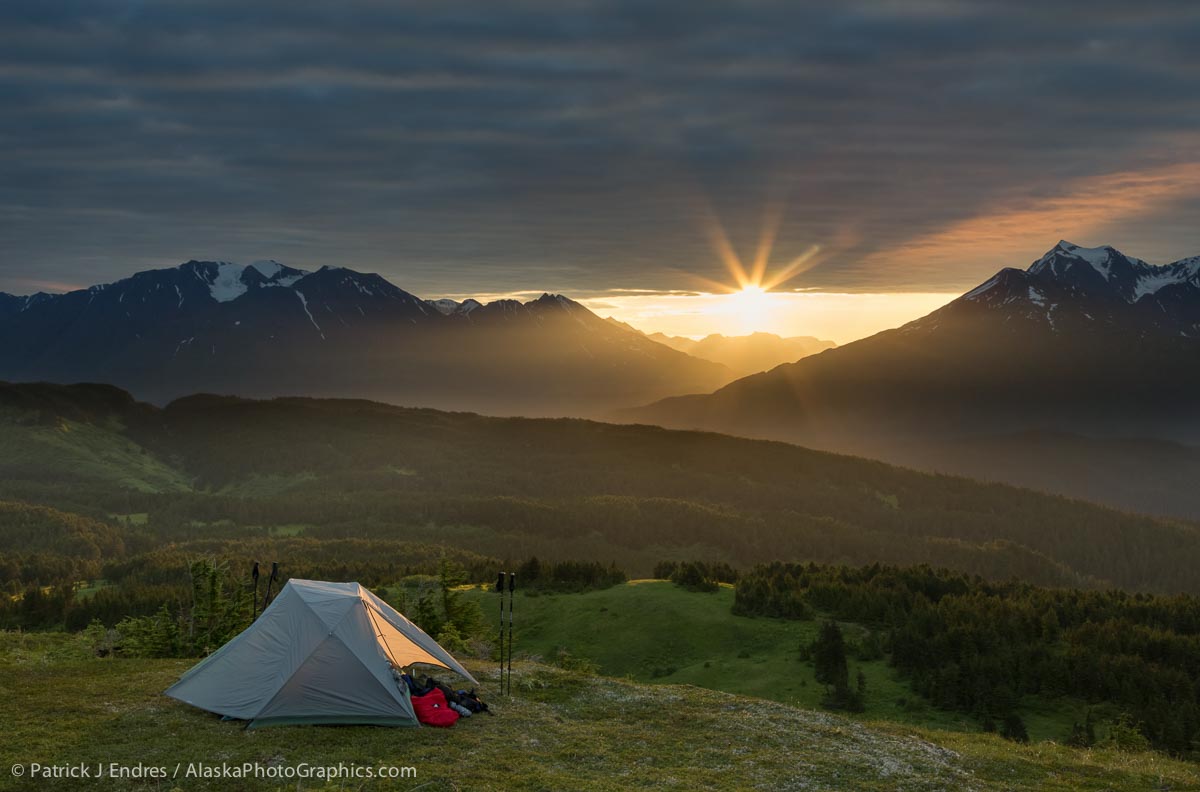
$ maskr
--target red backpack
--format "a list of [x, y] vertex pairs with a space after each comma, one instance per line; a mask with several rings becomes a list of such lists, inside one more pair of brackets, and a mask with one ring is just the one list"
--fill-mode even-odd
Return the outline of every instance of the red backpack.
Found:
[[419, 722], [426, 725], [440, 727], [452, 727], [461, 715], [450, 708], [444, 695], [441, 691], [436, 688], [430, 692], [422, 696], [410, 698]]

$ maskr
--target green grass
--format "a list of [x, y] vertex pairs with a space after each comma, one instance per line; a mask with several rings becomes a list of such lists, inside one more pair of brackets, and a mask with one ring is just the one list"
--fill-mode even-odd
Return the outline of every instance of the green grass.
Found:
[[19, 471], [24, 478], [36, 478], [42, 470], [48, 476], [57, 480], [65, 470], [78, 480], [111, 485], [140, 492], [183, 492], [191, 489], [190, 478], [162, 461], [120, 433], [120, 426], [113, 421], [106, 425], [83, 423], [61, 419], [56, 426], [24, 426], [0, 421], [0, 446], [5, 448], [4, 468]]
[[[476, 716], [448, 730], [357, 727], [290, 727], [250, 731], [160, 695], [193, 661], [91, 658], [78, 637], [0, 633], [0, 716], [6, 728], [0, 746], [0, 789], [260, 790], [533, 790], [724, 789], [805, 790], [1180, 790], [1200, 787], [1196, 767], [1156, 755], [1072, 750], [1049, 744], [1019, 746], [989, 735], [943, 732], [891, 724], [863, 724], [838, 716], [683, 685], [653, 686], [560, 670], [524, 661], [516, 665], [512, 698], [492, 698], [496, 717]], [[417, 778], [393, 782], [242, 781], [179, 778], [170, 782], [18, 781], [9, 772], [13, 763], [140, 763], [173, 769], [191, 762], [287, 766], [349, 763], [416, 767]], [[487, 689], [497, 680], [490, 664], [468, 663]]]
[[100, 579], [89, 581], [82, 581], [77, 585], [75, 593], [76, 599], [83, 600], [95, 595], [98, 591], [111, 585], [106, 580]]
[[[664, 581], [638, 581], [608, 589], [577, 594], [518, 594], [515, 605], [518, 645], [524, 652], [551, 662], [560, 648], [597, 664], [602, 673], [643, 682], [686, 684], [817, 709], [826, 688], [815, 680], [812, 664], [800, 660], [800, 646], [814, 641], [821, 622], [732, 616], [733, 590], [729, 585], [712, 594], [689, 592]], [[860, 668], [866, 678], [866, 710], [859, 719], [890, 721], [950, 730], [979, 731], [978, 722], [963, 714], [935, 709], [914, 693], [884, 660], [861, 661], [847, 658], [852, 685]], [[1070, 700], [1030, 700], [1023, 702], [1022, 712], [1032, 740], [1061, 740], [1067, 735], [1073, 722], [1085, 720], [1085, 706]], [[485, 618], [496, 623], [497, 595], [477, 590], [470, 594], [483, 606]], [[861, 625], [842, 623], [847, 640], [857, 640], [868, 631]]]

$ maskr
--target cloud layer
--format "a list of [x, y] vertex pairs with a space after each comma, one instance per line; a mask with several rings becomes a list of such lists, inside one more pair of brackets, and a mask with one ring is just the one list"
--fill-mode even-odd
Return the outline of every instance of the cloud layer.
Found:
[[968, 287], [1002, 265], [1022, 265], [1063, 236], [1083, 244], [1111, 243], [1154, 262], [1200, 253], [1200, 183], [1200, 6], [1192, 2], [940, 2], [567, 2], [465, 3], [121, 2], [106, 0], [48, 3], [19, 0], [0, 7], [0, 290], [24, 292], [45, 284], [88, 284], [192, 257], [275, 258], [308, 268], [331, 262], [378, 271], [419, 294], [548, 290], [596, 294], [608, 288], [681, 290], [730, 277], [710, 241], [714, 214], [743, 259], [749, 262], [770, 207], [781, 213], [771, 267], [781, 267], [816, 244], [822, 252], [789, 287], [845, 291], [946, 291]]

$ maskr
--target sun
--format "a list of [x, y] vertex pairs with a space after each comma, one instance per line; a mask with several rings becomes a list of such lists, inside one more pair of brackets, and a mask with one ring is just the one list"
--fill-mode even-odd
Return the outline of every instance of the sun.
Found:
[[774, 322], [773, 309], [781, 309], [782, 297], [775, 289], [815, 266], [821, 249], [816, 243], [781, 267], [770, 268], [771, 256], [783, 217], [783, 201], [775, 201], [768, 205], [753, 258], [745, 261], [739, 256], [711, 203], [701, 194], [699, 201], [702, 227], [708, 237], [716, 258], [724, 265], [732, 282], [723, 282], [696, 275], [694, 279], [708, 289], [708, 293], [715, 298], [707, 312], [737, 326], [742, 334], [768, 330]]
[[740, 290], [728, 295], [731, 311], [743, 331], [751, 331], [761, 329], [766, 325], [770, 299], [768, 293], [762, 286], [754, 284], [746, 284]]

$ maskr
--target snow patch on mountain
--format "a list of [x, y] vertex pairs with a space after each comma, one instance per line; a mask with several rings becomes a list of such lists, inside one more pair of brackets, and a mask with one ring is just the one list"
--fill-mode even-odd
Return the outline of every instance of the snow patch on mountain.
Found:
[[313, 325], [317, 330], [323, 340], [326, 340], [323, 332], [310, 311], [307, 300], [302, 292], [295, 290], [295, 292], [299, 299], [306, 314]]
[[1109, 246], [1103, 246], [1095, 248], [1084, 248], [1065, 241], [1060, 241], [1056, 248], [1085, 261], [1102, 274], [1107, 277], [1110, 271], [1110, 264], [1112, 255], [1115, 251]]
[[444, 315], [450, 315], [456, 312], [460, 306], [460, 303], [452, 299], [446, 298], [442, 298], [428, 301], [428, 304], [435, 308], [438, 312]]
[[210, 294], [217, 302], [229, 302], [246, 293], [248, 287], [242, 278], [246, 267], [230, 262], [219, 262], [216, 266], [216, 275], [209, 284]]
[[[215, 301], [222, 303], [233, 301], [245, 294], [254, 283], [264, 287], [290, 287], [308, 274], [306, 271], [289, 268], [274, 260], [267, 259], [256, 261], [250, 265], [242, 265], [237, 263], [224, 261], [211, 263], [206, 266], [196, 266], [192, 270], [196, 277], [208, 286], [210, 294]], [[247, 278], [247, 272], [252, 269], [258, 275]]]
[[482, 305], [480, 302], [472, 298], [465, 299], [461, 302], [448, 298], [439, 298], [441, 299], [428, 300], [424, 303], [430, 306], [443, 315], [447, 316], [454, 315], [468, 315]]
[[1167, 268], [1163, 271], [1145, 273], [1140, 276], [1134, 289], [1133, 298], [1135, 302], [1145, 295], [1155, 293], [1165, 286], [1187, 280], [1187, 278], [1180, 278], [1178, 274]]

